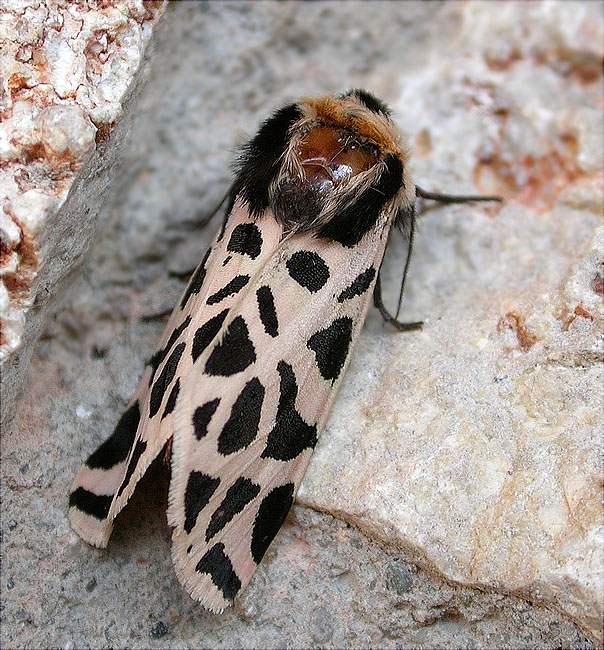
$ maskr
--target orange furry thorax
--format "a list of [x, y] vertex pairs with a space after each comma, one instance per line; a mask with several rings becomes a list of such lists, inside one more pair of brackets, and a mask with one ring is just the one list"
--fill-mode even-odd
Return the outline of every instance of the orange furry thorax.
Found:
[[324, 96], [313, 98], [305, 98], [301, 100], [299, 105], [305, 113], [305, 123], [309, 120], [318, 121], [323, 124], [338, 127], [352, 132], [378, 146], [382, 155], [393, 154], [400, 158], [403, 163], [407, 162], [408, 154], [402, 143], [402, 138], [396, 126], [385, 116], [371, 111], [353, 97], [336, 98], [331, 96]]

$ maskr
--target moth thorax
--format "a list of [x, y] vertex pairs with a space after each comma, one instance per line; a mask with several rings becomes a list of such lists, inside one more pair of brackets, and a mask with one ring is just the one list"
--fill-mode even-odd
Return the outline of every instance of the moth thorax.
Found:
[[272, 205], [275, 216], [286, 225], [293, 226], [303, 230], [314, 227], [317, 223], [326, 204], [333, 200], [339, 189], [343, 191], [355, 176], [370, 169], [379, 162], [379, 152], [376, 146], [363, 142], [351, 132], [341, 128], [326, 126], [318, 126], [311, 129], [298, 140], [293, 153], [296, 159], [297, 173], [282, 179], [275, 189]]

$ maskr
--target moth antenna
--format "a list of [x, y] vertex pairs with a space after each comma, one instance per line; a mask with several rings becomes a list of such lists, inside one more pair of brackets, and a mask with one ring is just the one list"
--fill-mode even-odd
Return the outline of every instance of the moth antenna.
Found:
[[401, 284], [399, 294], [397, 309], [395, 317], [398, 320], [402, 303], [405, 283], [410, 265], [410, 261], [414, 242], [415, 224], [415, 212], [413, 211], [411, 215], [409, 230], [409, 235], [408, 248], [405, 262]]
[[427, 191], [416, 185], [416, 195], [421, 198], [433, 200], [443, 203], [449, 204], [458, 203], [488, 201], [503, 202], [503, 197], [495, 195], [454, 195], [431, 192]]

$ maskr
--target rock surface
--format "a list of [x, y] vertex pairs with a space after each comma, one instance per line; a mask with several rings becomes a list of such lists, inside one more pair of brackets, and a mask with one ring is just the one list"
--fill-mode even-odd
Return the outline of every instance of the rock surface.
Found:
[[122, 138], [116, 135], [109, 144], [108, 139], [136, 89], [145, 45], [162, 10], [162, 2], [123, 1], [87, 2], [5, 0], [0, 7], [0, 361], [3, 367], [1, 422], [8, 422], [14, 397], [22, 384], [34, 343], [45, 323], [49, 302], [61, 293], [60, 285], [87, 250], [94, 235], [99, 209], [109, 185]]
[[[601, 639], [602, 541], [599, 476], [602, 363], [602, 181], [602, 16], [597, 3], [334, 3], [300, 4], [180, 3], [173, 6], [156, 32], [158, 53], [149, 84], [140, 100], [125, 160], [88, 267], [39, 342], [31, 379], [11, 431], [2, 437], [2, 647], [284, 647], [590, 647]], [[81, 460], [105, 437], [130, 394], [164, 324], [142, 318], [172, 306], [183, 286], [168, 273], [193, 267], [212, 232], [194, 226], [225, 191], [231, 151], [271, 109], [302, 94], [337, 90], [351, 86], [366, 86], [392, 104], [414, 151], [412, 171], [419, 184], [429, 189], [499, 191], [509, 197], [503, 208], [451, 207], [426, 211], [418, 235], [403, 317], [427, 321], [422, 333], [391, 334], [372, 313], [292, 514], [237, 608], [220, 617], [205, 613], [184, 595], [173, 574], [164, 519], [165, 484], [159, 467], [123, 517], [106, 552], [87, 548], [68, 530], [65, 494]], [[387, 261], [385, 283], [395, 294], [404, 248], [396, 240]]]
[[[500, 211], [461, 207], [437, 211], [424, 222], [416, 249], [407, 305], [409, 318], [427, 320], [423, 332], [405, 337], [385, 334], [373, 319], [299, 498], [304, 504], [341, 515], [374, 536], [397, 541], [419, 562], [456, 583], [518, 594], [556, 606], [598, 639], [602, 640], [604, 531], [601, 506], [602, 410], [602, 167], [602, 24], [585, 4], [505, 4], [498, 13], [497, 28], [487, 42], [486, 35], [494, 23], [489, 4], [466, 5], [459, 27], [457, 51], [450, 43], [405, 79], [395, 108], [415, 130], [414, 174], [422, 186], [469, 189], [471, 178], [482, 191], [499, 191], [510, 199]], [[529, 36], [517, 24], [532, 25]]]

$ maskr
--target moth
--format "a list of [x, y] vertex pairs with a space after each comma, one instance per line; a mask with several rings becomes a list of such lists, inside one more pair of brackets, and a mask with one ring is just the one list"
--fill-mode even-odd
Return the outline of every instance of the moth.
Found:
[[356, 89], [341, 95], [306, 98], [275, 111], [239, 154], [222, 226], [172, 313], [156, 353], [148, 364], [135, 394], [110, 437], [91, 454], [76, 477], [68, 500], [71, 526], [87, 543], [105, 548], [115, 520], [151, 463], [166, 449], [171, 469], [167, 517], [172, 533], [172, 557], [178, 579], [190, 595], [212, 611], [221, 612], [248, 583], [288, 514], [338, 389], [372, 298], [385, 320], [400, 330], [417, 328], [421, 323], [402, 323], [383, 306], [379, 273], [389, 235], [395, 226], [404, 229], [413, 243], [416, 196], [450, 202], [494, 200], [498, 197], [438, 195], [415, 186], [407, 169], [408, 151], [386, 105], [367, 91]]

